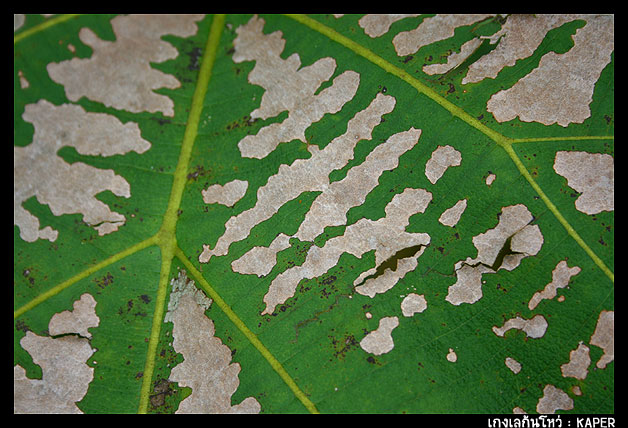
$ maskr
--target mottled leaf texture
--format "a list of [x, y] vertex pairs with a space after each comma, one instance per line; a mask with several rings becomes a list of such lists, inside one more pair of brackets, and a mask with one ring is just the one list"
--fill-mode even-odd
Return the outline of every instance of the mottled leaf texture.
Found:
[[14, 15], [14, 413], [351, 413], [614, 414], [614, 15], [397, 14], [393, 15]]

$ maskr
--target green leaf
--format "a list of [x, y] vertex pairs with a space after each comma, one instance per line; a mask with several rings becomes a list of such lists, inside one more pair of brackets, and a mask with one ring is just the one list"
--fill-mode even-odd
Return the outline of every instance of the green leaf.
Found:
[[614, 17], [586, 15], [432, 16], [237, 15], [213, 16], [15, 15], [14, 46], [14, 412], [156, 413], [182, 411], [202, 412], [325, 413], [614, 413]]

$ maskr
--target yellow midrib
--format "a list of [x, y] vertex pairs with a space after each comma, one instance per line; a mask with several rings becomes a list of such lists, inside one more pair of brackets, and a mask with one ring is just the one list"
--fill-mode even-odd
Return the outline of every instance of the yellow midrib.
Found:
[[156, 304], [156, 309], [153, 320], [140, 396], [139, 413], [146, 413], [148, 409], [149, 397], [160, 333], [166, 304], [167, 288], [172, 260], [175, 256], [184, 264], [190, 273], [219, 307], [275, 370], [295, 395], [310, 412], [317, 413], [316, 407], [300, 389], [280, 363], [213, 288], [187, 258], [177, 244], [176, 237], [176, 227], [181, 200], [186, 182], [186, 178], [193, 147], [197, 134], [203, 106], [225, 21], [225, 15], [215, 15], [213, 21], [203, 57], [184, 135], [181, 151], [174, 176], [174, 180], [168, 207], [158, 236], [162, 254], [162, 262]]
[[157, 241], [160, 247], [162, 260], [156, 302], [144, 371], [142, 385], [140, 393], [139, 413], [146, 413], [148, 408], [150, 389], [153, 376], [158, 345], [166, 302], [168, 281], [170, 273], [171, 264], [178, 246], [176, 238], [177, 212], [180, 205], [193, 146], [197, 135], [203, 104], [207, 90], [224, 24], [225, 16], [214, 16], [202, 59], [198, 77], [190, 109], [175, 173], [169, 201], [158, 236]]
[[[148, 409], [151, 385], [166, 302], [168, 283], [172, 261], [176, 256], [185, 265], [189, 272], [214, 301], [259, 352], [310, 413], [318, 413], [316, 407], [301, 390], [281, 364], [257, 337], [245, 324], [189, 261], [183, 252], [178, 246], [176, 238], [177, 212], [180, 206], [193, 147], [197, 134], [204, 101], [212, 72], [225, 21], [225, 15], [214, 15], [208, 39], [206, 44], [192, 101], [177, 165], [174, 175], [170, 197], [160, 230], [153, 236], [121, 251], [50, 289], [14, 311], [15, 319], [72, 285], [111, 264], [152, 245], [158, 245], [161, 251], [161, 267], [154, 313], [140, 392], [138, 413], [147, 413]], [[45, 22], [21, 33], [14, 37], [14, 44], [23, 39], [47, 28], [66, 21], [76, 15], [63, 15]]]
[[425, 95], [455, 116], [481, 132], [492, 140], [499, 146], [503, 148], [521, 173], [536, 192], [548, 208], [575, 241], [581, 247], [604, 274], [614, 283], [614, 274], [603, 261], [585, 242], [544, 192], [521, 161], [512, 147], [513, 144], [537, 141], [592, 139], [611, 139], [615, 137], [584, 137], [512, 139], [488, 127], [459, 107], [449, 101], [402, 69], [385, 60], [368, 49], [325, 25], [305, 15], [297, 14], [288, 14], [287, 16], [304, 25], [324, 35], [370, 61], [387, 72], [399, 78], [412, 86], [421, 94]]

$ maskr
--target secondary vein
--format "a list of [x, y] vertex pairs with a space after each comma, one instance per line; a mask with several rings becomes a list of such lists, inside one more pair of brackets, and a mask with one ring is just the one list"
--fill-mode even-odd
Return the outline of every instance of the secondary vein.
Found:
[[53, 26], [66, 21], [80, 15], [76, 14], [64, 14], [47, 20], [35, 26], [21, 32], [14, 36], [14, 45], [20, 41], [30, 36]]
[[214, 15], [206, 44], [185, 130], [178, 162], [174, 175], [173, 184], [168, 205], [158, 236], [157, 240], [162, 252], [162, 263], [157, 294], [156, 309], [154, 314], [140, 393], [139, 413], [146, 413], [148, 409], [149, 397], [159, 339], [166, 301], [168, 280], [171, 264], [177, 247], [176, 236], [176, 226], [178, 218], [178, 211], [180, 206], [193, 146], [197, 136], [203, 104], [211, 77], [217, 51], [224, 26], [225, 20], [225, 15]]
[[509, 139], [501, 134], [493, 130], [478, 120], [461, 108], [452, 103], [440, 95], [404, 70], [390, 63], [363, 46], [321, 23], [304, 15], [286, 15], [291, 18], [305, 25], [337, 42], [355, 52], [391, 74], [401, 79], [411, 85], [420, 93], [426, 96], [446, 109], [454, 116], [459, 118], [471, 126], [477, 129], [484, 134], [500, 145], [505, 144]]
[[273, 369], [282, 379], [310, 413], [318, 413], [317, 409], [307, 396], [298, 386], [282, 365], [257, 337], [237, 315], [200, 273], [181, 250], [177, 247], [176, 252], [177, 257], [181, 260], [190, 274], [196, 279], [200, 286], [204, 289], [208, 296], [212, 298], [217, 306], [226, 314], [231, 321], [244, 335], [249, 341], [267, 361]]
[[[602, 271], [614, 284], [614, 274], [584, 241], [539, 186], [521, 161], [512, 147], [513, 143], [530, 142], [534, 140], [525, 138], [513, 139], [507, 137], [485, 125], [462, 109], [449, 101], [408, 73], [404, 70], [392, 64], [368, 49], [331, 28], [305, 15], [291, 15], [287, 16], [304, 25], [324, 35], [370, 61], [384, 70], [411, 85], [420, 93], [426, 96], [469, 125], [480, 131], [504, 149], [513, 162], [532, 187], [536, 191], [550, 211], [551, 211], [568, 233]], [[614, 137], [585, 137], [589, 139], [614, 139]], [[544, 141], [552, 141], [554, 137], [549, 137]], [[579, 137], [572, 138], [568, 137], [563, 139], [582, 139]]]
[[19, 317], [36, 306], [40, 304], [81, 280], [102, 269], [116, 262], [141, 250], [157, 243], [156, 237], [154, 236], [129, 247], [124, 250], [117, 253], [66, 280], [43, 293], [39, 295], [14, 311], [14, 319]]
[[614, 136], [566, 136], [564, 137], [545, 137], [523, 138], [511, 139], [510, 144], [526, 143], [531, 142], [541, 142], [564, 141], [576, 141], [599, 140], [614, 140]]

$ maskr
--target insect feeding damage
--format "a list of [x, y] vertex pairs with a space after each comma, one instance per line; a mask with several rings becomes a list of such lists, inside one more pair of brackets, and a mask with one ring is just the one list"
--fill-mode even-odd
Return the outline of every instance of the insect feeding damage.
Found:
[[202, 193], [203, 201], [208, 204], [215, 203], [221, 204], [232, 208], [245, 194], [248, 187], [248, 182], [241, 180], [234, 180], [222, 185], [216, 184], [209, 187], [201, 192]]
[[505, 365], [515, 374], [517, 374], [521, 371], [522, 367], [521, 363], [520, 363], [516, 360], [510, 357], [506, 357], [505, 361]]
[[460, 152], [448, 145], [444, 146], [439, 146], [432, 154], [431, 158], [427, 161], [425, 169], [425, 175], [433, 185], [440, 179], [448, 168], [454, 166], [460, 166], [462, 158]]
[[393, 44], [398, 56], [404, 56], [416, 53], [422, 47], [438, 41], [447, 39], [453, 36], [456, 28], [462, 26], [469, 25], [483, 20], [492, 16], [487, 14], [440, 14], [435, 16], [426, 18], [422, 21], [416, 29], [408, 31], [401, 32], [393, 38]]
[[566, 178], [569, 186], [582, 194], [576, 200], [575, 205], [576, 209], [589, 215], [597, 214], [603, 211], [614, 211], [614, 159], [610, 154], [591, 153], [576, 151], [558, 151], [555, 156], [554, 169], [556, 173]]
[[[591, 114], [589, 106], [592, 101], [594, 88], [603, 70], [611, 60], [611, 54], [614, 49], [614, 15], [565, 15], [566, 20], [584, 19], [587, 25], [577, 30], [573, 38], [574, 46], [567, 52], [561, 55], [551, 51], [543, 55], [537, 68], [522, 78], [510, 88], [499, 91], [491, 97], [487, 104], [487, 110], [493, 114], [498, 122], [510, 121], [516, 117], [525, 122], [537, 122], [547, 125], [556, 123], [564, 127], [572, 123], [583, 123]], [[532, 21], [521, 26], [530, 29], [538, 26], [543, 34], [552, 26], [538, 21], [548, 20], [547, 16], [541, 15]], [[513, 21], [528, 19], [518, 15], [508, 18]]]
[[87, 365], [87, 361], [95, 351], [90, 344], [91, 335], [87, 329], [99, 326], [100, 319], [95, 312], [96, 300], [87, 292], [73, 304], [73, 310], [56, 314], [51, 318], [48, 329], [51, 336], [40, 336], [28, 330], [19, 343], [33, 357], [33, 362], [42, 368], [42, 379], [30, 379], [26, 377], [26, 371], [19, 365], [14, 366], [14, 413], [83, 413], [75, 404], [83, 399], [94, 376], [94, 369]]
[[427, 302], [424, 295], [418, 295], [415, 293], [409, 293], [403, 300], [401, 304], [401, 308], [402, 312], [405, 317], [412, 317], [416, 313], [420, 313], [427, 309]]
[[336, 67], [336, 61], [330, 57], [323, 58], [309, 66], [300, 68], [301, 62], [298, 53], [293, 54], [285, 60], [280, 57], [285, 45], [281, 32], [277, 31], [268, 35], [263, 34], [264, 20], [254, 15], [248, 23], [235, 29], [238, 35], [234, 41], [235, 52], [233, 56], [233, 62], [256, 61], [255, 66], [248, 77], [250, 83], [265, 88], [260, 107], [251, 112], [251, 119], [274, 117], [284, 111], [289, 111], [288, 118], [280, 123], [274, 123], [261, 129], [257, 135], [245, 137], [238, 145], [243, 157], [263, 158], [271, 152], [281, 143], [297, 139], [306, 144], [305, 130], [313, 123], [321, 119], [325, 114], [338, 112], [356, 93], [359, 81], [358, 74], [353, 71], [346, 71], [334, 79], [333, 85], [314, 95], [320, 85], [331, 77]]
[[180, 87], [180, 82], [174, 77], [151, 67], [151, 63], [161, 63], [177, 57], [179, 52], [169, 43], [160, 38], [168, 33], [180, 37], [189, 37], [196, 34], [197, 30], [196, 22], [202, 19], [203, 15], [165, 15], [140, 15], [118, 16], [111, 20], [111, 25], [116, 36], [113, 42], [102, 40], [89, 28], [82, 28], [78, 34], [81, 41], [92, 48], [94, 54], [89, 58], [76, 58], [58, 63], [50, 63], [47, 69], [52, 80], [64, 86], [67, 98], [74, 102], [84, 96], [93, 101], [101, 102], [106, 106], [137, 113], [142, 112], [160, 112], [169, 117], [174, 116], [174, 103], [169, 97], [155, 93], [154, 90], [162, 88], [174, 89]]
[[[394, 135], [376, 147], [363, 163], [350, 169], [343, 180], [330, 183], [328, 178], [330, 173], [345, 166], [353, 156], [353, 150], [358, 140], [369, 138], [383, 115], [394, 110], [395, 99], [380, 93], [366, 109], [356, 114], [347, 124], [347, 132], [320, 149], [315, 145], [307, 145], [311, 158], [298, 160], [289, 165], [281, 165], [278, 172], [257, 190], [257, 203], [253, 208], [232, 217], [213, 248], [205, 244], [199, 261], [206, 264], [212, 256], [227, 256], [230, 244], [245, 239], [255, 226], [270, 218], [285, 204], [307, 191], [319, 192], [297, 233], [291, 236], [278, 230], [269, 245], [252, 248], [231, 264], [234, 272], [266, 276], [272, 272], [279, 252], [290, 247], [290, 238], [312, 242], [329, 226], [346, 225], [349, 208], [362, 205], [367, 196], [378, 184], [382, 172], [394, 169], [398, 164], [398, 158], [414, 146], [414, 142], [404, 149], [401, 144], [408, 144], [407, 135], [415, 129]], [[303, 135], [309, 125], [321, 119], [324, 114], [317, 109], [316, 89], [333, 75], [335, 61], [325, 58], [312, 65], [312, 79], [300, 95], [295, 83], [306, 77], [310, 67], [300, 68], [299, 56], [294, 54], [284, 61], [280, 56], [285, 45], [280, 32], [263, 35], [263, 21], [255, 16], [249, 23], [239, 28], [237, 41], [234, 45], [234, 62], [256, 61], [254, 70], [249, 76], [249, 82], [261, 86], [266, 90], [259, 109], [252, 112], [251, 117], [270, 118], [288, 110], [288, 119], [262, 129], [257, 135], [245, 137], [239, 144], [242, 157], [264, 158], [282, 142], [297, 139], [305, 142]], [[368, 251], [375, 251], [376, 266], [358, 276], [354, 284], [357, 293], [373, 297], [390, 289], [408, 272], [416, 268], [416, 259], [429, 242], [429, 235], [425, 234], [423, 242], [399, 242], [399, 237], [409, 235], [405, 230], [408, 218], [391, 216], [388, 204], [385, 218], [374, 221], [363, 219], [345, 227], [344, 234], [329, 239], [322, 246], [312, 245], [302, 265], [290, 267], [272, 280], [264, 300], [266, 308], [261, 315], [273, 313], [276, 307], [293, 296], [300, 281], [320, 276], [335, 266], [342, 254], [348, 253], [360, 258]], [[448, 301], [453, 304], [474, 303], [482, 297], [482, 274], [495, 273], [500, 269], [513, 270], [527, 257], [538, 254], [543, 244], [543, 236], [532, 215], [524, 204], [502, 208], [497, 226], [473, 238], [473, 242], [478, 251], [477, 257], [459, 261], [455, 267], [457, 282], [449, 287]], [[383, 317], [377, 329], [366, 334], [360, 344], [366, 352], [380, 355], [394, 349], [392, 330], [399, 325], [398, 317]], [[448, 168], [461, 164], [461, 154], [451, 146], [439, 146], [426, 165], [426, 177], [434, 185]], [[520, 329], [530, 338], [542, 338], [547, 328], [545, 316], [537, 315], [529, 319], [515, 318], [492, 330], [500, 337], [511, 328]], [[439, 220], [444, 226], [454, 227], [464, 212], [467, 201], [463, 199], [444, 212]], [[423, 296], [411, 295], [402, 302], [403, 316], [410, 316], [425, 309], [427, 304]], [[387, 145], [394, 155], [387, 157], [395, 161], [387, 165], [377, 153]], [[377, 233], [377, 221], [387, 224], [394, 232], [385, 237]], [[402, 193], [394, 196], [393, 201], [398, 206], [406, 193], [422, 191], [422, 189], [404, 189]], [[288, 73], [291, 84], [277, 88], [281, 73]], [[522, 368], [512, 357], [506, 366], [515, 373]], [[415, 195], [415, 199], [431, 201], [432, 193], [424, 191], [422, 196]], [[372, 33], [385, 32], [393, 20], [389, 20]], [[468, 44], [468, 51], [472, 52], [481, 44], [479, 39]], [[457, 362], [457, 354], [450, 348], [447, 360]], [[339, 76], [326, 90], [344, 88], [338, 83]], [[491, 173], [486, 179], [486, 185], [490, 187], [496, 176]], [[313, 107], [309, 110], [294, 102], [298, 99]], [[343, 103], [352, 98], [355, 90], [346, 92]], [[357, 88], [360, 76], [355, 72], [353, 85]], [[341, 105], [330, 109], [328, 113], [339, 112]], [[268, 46], [267, 52], [258, 52], [260, 46]], [[426, 209], [415, 207], [414, 214]], [[511, 47], [516, 40], [511, 37], [509, 42]], [[509, 44], [505, 42], [502, 49], [508, 49]]]
[[448, 350], [448, 354], [446, 355], [446, 359], [450, 362], [455, 363], [457, 360], [457, 355], [453, 348], [449, 348]]
[[594, 334], [590, 338], [590, 344], [600, 347], [604, 352], [602, 356], [596, 364], [596, 367], [603, 370], [608, 364], [614, 360], [614, 311], [601, 311], [599, 315], [598, 320]]
[[[565, 127], [572, 123], [583, 123], [591, 114], [589, 106], [591, 102], [594, 89], [603, 69], [609, 64], [614, 46], [614, 15], [568, 14], [513, 14], [507, 16], [500, 30], [489, 36], [478, 36], [465, 41], [456, 52], [449, 55], [446, 64], [431, 64], [424, 67], [423, 71], [430, 75], [446, 73], [464, 63], [478, 48], [485, 38], [495, 47], [470, 64], [461, 85], [479, 82], [487, 78], [495, 79], [501, 71], [513, 66], [520, 60], [530, 58], [545, 39], [549, 31], [576, 20], [586, 21], [584, 27], [578, 29], [572, 37], [574, 46], [562, 55], [552, 51], [543, 55], [537, 67], [510, 87], [493, 94], [487, 103], [487, 110], [492, 113], [498, 122], [506, 122], [518, 118], [525, 122], [538, 122], [547, 125], [556, 124]], [[439, 14], [422, 20], [415, 29], [398, 33], [393, 39], [393, 44], [398, 56], [403, 57], [414, 54], [426, 45], [453, 37], [456, 29], [483, 21], [496, 15], [450, 14]], [[370, 37], [378, 37], [387, 32], [393, 22], [407, 17], [399, 15], [386, 18], [376, 15], [367, 15], [360, 20], [360, 25]]]
[[479, 253], [475, 259], [468, 258], [455, 264], [455, 270], [457, 281], [449, 287], [446, 300], [455, 306], [465, 303], [473, 304], [482, 297], [482, 275], [488, 273], [494, 273], [501, 269], [505, 269], [511, 271], [516, 268], [525, 257], [536, 255], [540, 250], [543, 244], [543, 237], [538, 226], [530, 224], [534, 218], [525, 205], [520, 204], [503, 208], [496, 227], [474, 237], [472, 241]]
[[564, 377], [572, 377], [583, 381], [588, 376], [588, 368], [591, 362], [591, 359], [589, 353], [589, 348], [581, 342], [576, 349], [570, 352], [570, 359], [568, 363], [561, 365], [561, 372]]
[[[257, 190], [257, 205], [227, 220], [225, 233], [219, 238], [213, 249], [206, 245], [198, 260], [202, 263], [207, 263], [213, 255], [219, 256], [227, 254], [230, 244], [246, 238], [254, 226], [274, 216], [282, 205], [296, 198], [302, 193], [308, 191], [322, 191], [318, 198], [324, 199], [331, 197], [325, 193], [331, 192], [341, 204], [326, 204], [314, 202], [313, 207], [320, 204], [329, 211], [323, 218], [310, 216], [304, 222], [295, 236], [302, 239], [314, 233], [315, 238], [328, 224], [324, 217], [343, 218], [350, 207], [361, 202], [360, 194], [366, 196], [370, 188], [365, 185], [373, 183], [373, 179], [367, 179], [362, 175], [352, 178], [345, 178], [344, 182], [329, 183], [329, 173], [346, 165], [353, 157], [353, 149], [360, 139], [370, 139], [372, 129], [380, 123], [381, 116], [394, 108], [394, 98], [379, 94], [369, 106], [349, 121], [347, 132], [333, 140], [323, 150], [311, 144], [308, 148], [312, 156], [307, 159], [297, 159], [290, 165], [282, 165], [276, 174], [271, 176], [266, 184]], [[355, 180], [365, 178], [362, 191], [344, 202], [343, 197], [351, 196], [342, 192], [346, 188], [340, 187], [355, 184], [359, 188]], [[395, 161], [387, 158], [388, 165]], [[331, 224], [343, 224], [336, 221]]]
[[568, 267], [566, 261], [561, 260], [556, 266], [552, 273], [552, 281], [545, 286], [543, 290], [535, 293], [529, 301], [528, 306], [529, 310], [534, 310], [541, 301], [545, 299], [553, 299], [557, 293], [557, 289], [567, 287], [568, 284], [571, 277], [578, 274], [581, 270], [578, 266], [571, 268]]
[[381, 355], [390, 352], [394, 347], [394, 342], [392, 336], [392, 332], [399, 324], [398, 316], [381, 318], [377, 329], [370, 332], [360, 341], [360, 345], [363, 350], [374, 355]]
[[[313, 94], [323, 81], [328, 80], [335, 68], [335, 61], [330, 58], [320, 60], [311, 66], [296, 70], [301, 66], [298, 55], [294, 54], [285, 60], [279, 58], [286, 42], [281, 38], [281, 32], [263, 35], [264, 20], [255, 16], [246, 24], [235, 30], [239, 34], [234, 41], [235, 51], [233, 57], [235, 62], [256, 60], [255, 68], [249, 74], [249, 81], [265, 88], [260, 107], [251, 113], [251, 117], [268, 118], [287, 110], [289, 114], [286, 120], [266, 126], [255, 136], [247, 136], [238, 144], [243, 157], [263, 158], [271, 152], [282, 142], [297, 139], [306, 142], [304, 131], [312, 123], [318, 120], [326, 113], [336, 112], [353, 97], [359, 83], [359, 74], [347, 71], [337, 78], [335, 83], [315, 96]], [[370, 128], [359, 122], [354, 129], [350, 126], [346, 134], [337, 138], [320, 151], [316, 145], [307, 145], [312, 156], [308, 159], [298, 159], [290, 165], [282, 165], [276, 175], [270, 177], [267, 183], [257, 190], [257, 202], [254, 207], [228, 220], [225, 233], [219, 238], [213, 249], [206, 244], [198, 260], [206, 264], [212, 256], [221, 256], [227, 254], [230, 244], [246, 238], [254, 226], [273, 216], [281, 206], [306, 191], [323, 191], [329, 183], [328, 173], [344, 166], [353, 156], [353, 147], [360, 139], [369, 139], [372, 128], [378, 124], [384, 112], [390, 112], [394, 106], [394, 99], [388, 97], [375, 105], [364, 119]], [[301, 101], [305, 97], [309, 102]], [[341, 84], [336, 84], [341, 77]]]
[[94, 196], [106, 190], [128, 199], [131, 195], [129, 182], [111, 170], [102, 170], [80, 162], [69, 164], [56, 153], [64, 146], [74, 147], [81, 155], [96, 156], [111, 156], [131, 152], [143, 153], [151, 147], [150, 143], [141, 137], [139, 127], [134, 123], [123, 124], [115, 117], [107, 114], [86, 112], [81, 106], [68, 104], [57, 106], [43, 99], [35, 104], [26, 105], [22, 118], [34, 126], [33, 142], [25, 147], [14, 146], [14, 224], [20, 228], [20, 236], [24, 241], [33, 242], [40, 238], [55, 241], [59, 233], [48, 226], [40, 230], [39, 219], [24, 209], [22, 204], [34, 195], [39, 203], [48, 205], [55, 216], [80, 213], [86, 223], [98, 231], [99, 235], [105, 235], [118, 229], [126, 220], [122, 214], [111, 211], [109, 207]]
[[467, 199], [463, 199], [458, 201], [455, 205], [448, 209], [443, 212], [439, 218], [440, 223], [446, 226], [453, 227], [457, 224], [465, 210], [467, 206]]
[[195, 282], [187, 277], [187, 274], [185, 270], [180, 270], [177, 278], [173, 278], [171, 281], [171, 290], [167, 312], [164, 317], [164, 322], [172, 322], [173, 314], [177, 307], [180, 299], [185, 295], [191, 296], [194, 301], [205, 310], [209, 309], [212, 303], [212, 300], [206, 296], [204, 292], [197, 288]]
[[[110, 210], [108, 206], [95, 198], [98, 193], [109, 190], [118, 196], [130, 198], [130, 184], [112, 170], [101, 170], [79, 162], [69, 165], [56, 154], [62, 146], [74, 146], [79, 154], [109, 156], [132, 152], [143, 153], [151, 147], [150, 143], [141, 138], [137, 123], [122, 124], [117, 118], [106, 114], [86, 112], [81, 106], [68, 104], [56, 106], [43, 99], [35, 104], [26, 105], [23, 117], [25, 121], [33, 123], [35, 130], [33, 142], [28, 147], [14, 147], [14, 224], [20, 228], [20, 237], [29, 243], [40, 239], [57, 240], [58, 231], [49, 226], [40, 229], [39, 220], [21, 206], [26, 200], [35, 195], [39, 203], [48, 205], [55, 216], [82, 213], [84, 221], [103, 235], [116, 231], [126, 220], [123, 215]], [[75, 103], [83, 96], [109, 107], [134, 112], [160, 112], [167, 116], [174, 116], [174, 102], [166, 96], [155, 93], [154, 89], [165, 88], [173, 89], [181, 86], [177, 79], [151, 67], [151, 63], [160, 63], [178, 56], [177, 49], [160, 38], [167, 33], [185, 38], [197, 33], [196, 23], [203, 15], [132, 15], [117, 17], [110, 21], [117, 39], [112, 42], [100, 40], [90, 28], [83, 28], [79, 33], [80, 39], [94, 51], [90, 58], [79, 58], [48, 64], [47, 70], [52, 80], [64, 86], [67, 98]]]
[[[227, 255], [230, 244], [247, 238], [254, 226], [272, 217], [282, 205], [309, 191], [320, 191], [294, 237], [310, 243], [328, 227], [346, 224], [348, 210], [364, 203], [368, 194], [378, 185], [382, 174], [397, 167], [401, 156], [417, 144], [421, 131], [413, 128], [393, 135], [373, 149], [362, 163], [349, 169], [344, 179], [330, 183], [328, 174], [345, 166], [353, 157], [354, 149], [360, 140], [371, 139], [373, 128], [381, 123], [383, 115], [392, 112], [396, 103], [395, 97], [378, 93], [368, 107], [357, 113], [347, 122], [347, 131], [321, 149], [314, 145], [309, 145], [310, 158], [296, 160], [290, 165], [283, 165], [257, 192], [256, 206], [228, 219], [224, 233], [212, 247], [206, 244], [198, 260], [205, 264], [213, 256]], [[284, 122], [270, 125], [255, 136], [246, 136], [239, 145], [243, 157], [264, 157], [280, 143], [294, 139], [305, 141], [303, 133], [310, 124], [320, 119], [325, 112], [333, 113], [353, 97], [359, 83], [359, 75], [354, 72], [345, 72], [336, 78], [331, 86], [314, 96], [316, 89], [334, 73], [335, 61], [323, 58], [310, 66], [301, 68], [298, 55], [294, 54], [285, 60], [279, 58], [285, 44], [280, 32], [263, 35], [264, 20], [254, 16], [249, 22], [236, 30], [238, 35], [234, 43], [234, 62], [256, 60], [255, 67], [249, 75], [249, 81], [266, 89], [259, 109], [252, 112], [251, 117], [268, 118], [288, 109], [288, 118]], [[360, 257], [366, 252], [376, 250], [376, 267], [362, 274], [354, 284], [358, 292], [368, 295], [386, 291], [408, 272], [416, 267], [418, 258], [430, 241], [428, 234], [408, 234], [404, 230], [411, 215], [424, 211], [431, 199], [431, 193], [421, 189], [405, 189], [401, 195], [397, 195], [386, 209], [388, 217], [377, 222], [362, 221], [347, 227], [344, 236], [329, 240], [323, 248], [311, 246], [303, 266], [294, 267], [280, 274], [271, 283], [264, 300], [266, 308], [262, 314], [271, 314], [277, 306], [293, 296], [300, 280], [321, 275], [337, 264], [340, 257], [345, 251]], [[234, 272], [264, 276], [269, 274], [276, 263], [277, 253], [289, 247], [289, 235], [279, 232], [268, 247], [254, 247], [231, 264]], [[403, 254], [410, 249], [414, 250], [397, 261], [395, 268], [376, 270], [397, 253]], [[335, 99], [340, 105], [327, 104], [327, 98]], [[340, 78], [352, 83], [348, 86], [339, 82]], [[309, 109], [323, 112], [314, 114]]]
[[514, 66], [518, 60], [531, 56], [542, 42], [547, 32], [564, 24], [574, 19], [572, 15], [560, 14], [550, 15], [538, 14], [514, 14], [509, 16], [500, 30], [487, 38], [491, 44], [496, 45], [495, 49], [489, 52], [470, 65], [467, 74], [462, 80], [463, 84], [479, 82], [487, 78], [495, 78], [504, 67]]
[[[599, 316], [596, 328], [589, 341], [589, 344], [597, 346], [603, 349], [604, 353], [595, 366], [599, 369], [604, 369], [608, 363], [614, 360], [614, 311], [602, 311]], [[588, 376], [589, 370], [588, 370], [591, 363], [590, 348], [581, 341], [576, 348], [569, 352], [569, 361], [561, 365], [560, 369], [563, 377], [572, 377], [582, 381]]]
[[184, 387], [191, 387], [192, 394], [182, 400], [176, 413], [259, 413], [261, 406], [254, 397], [248, 397], [239, 404], [231, 406], [231, 397], [238, 387], [240, 367], [239, 363], [231, 363], [232, 355], [231, 351], [215, 334], [214, 322], [204, 314], [212, 302], [182, 270], [171, 282], [172, 288], [168, 309], [164, 322], [173, 322], [173, 349], [183, 355], [184, 361], [173, 368], [168, 379]]
[[420, 15], [414, 14], [366, 14], [358, 22], [359, 26], [364, 29], [366, 34], [373, 38], [378, 37], [388, 32], [392, 24], [407, 17], [415, 17]]
[[427, 74], [431, 75], [438, 74], [444, 74], [460, 65], [479, 48], [483, 41], [479, 38], [475, 38], [466, 42], [462, 45], [459, 53], [453, 53], [447, 57], [447, 62], [444, 64], [432, 64], [424, 66], [422, 70]]
[[512, 318], [505, 322], [503, 326], [498, 328], [495, 325], [492, 329], [497, 336], [503, 337], [506, 332], [511, 329], [517, 329], [523, 331], [529, 338], [540, 338], [545, 334], [548, 324], [544, 316], [539, 314], [528, 320], [521, 317]]
[[543, 395], [539, 400], [536, 407], [536, 411], [540, 414], [554, 414], [558, 410], [570, 410], [574, 408], [573, 399], [566, 393], [553, 385], [547, 384], [543, 390]]
[[[342, 254], [348, 253], [360, 258], [368, 251], [375, 250], [376, 266], [381, 264], [401, 249], [416, 246], [427, 246], [430, 242], [430, 235], [423, 233], [412, 233], [404, 232], [411, 215], [423, 212], [431, 200], [432, 194], [422, 189], [407, 189], [395, 196], [385, 209], [386, 216], [376, 221], [364, 218], [346, 227], [345, 234], [329, 239], [322, 248], [314, 245], [309, 249], [305, 262], [300, 266], [293, 267], [280, 274], [271, 282], [268, 293], [263, 298], [267, 306], [262, 314], [271, 314], [275, 307], [292, 297], [300, 280], [320, 276], [336, 265]], [[355, 288], [358, 293], [371, 296], [389, 289], [408, 272], [417, 268], [417, 254], [399, 261], [400, 264], [394, 272], [390, 270], [377, 277], [366, 280], [364, 284]], [[376, 272], [376, 267], [362, 273], [353, 284], [358, 285], [364, 279]], [[422, 253], [423, 247], [418, 254]]]

